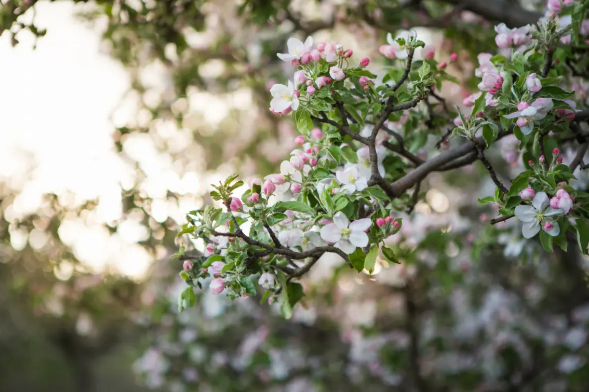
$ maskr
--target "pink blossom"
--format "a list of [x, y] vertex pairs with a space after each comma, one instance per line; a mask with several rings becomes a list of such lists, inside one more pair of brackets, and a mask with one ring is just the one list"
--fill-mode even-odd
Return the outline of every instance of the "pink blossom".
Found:
[[522, 128], [526, 127], [529, 123], [530, 121], [525, 117], [519, 117], [516, 123], [518, 127]]
[[297, 170], [302, 170], [304, 166], [304, 161], [302, 157], [300, 156], [293, 156], [290, 158], [290, 162], [293, 168], [294, 168]]
[[559, 156], [556, 160], [557, 163], [560, 164], [563, 162], [563, 158]]
[[319, 50], [315, 49], [313, 49], [310, 53], [311, 60], [314, 62], [319, 62], [321, 58], [321, 54]]
[[553, 226], [554, 225], [550, 222], [549, 221], [545, 222], [544, 226], [544, 230], [547, 231], [548, 231], [552, 230]]
[[322, 139], [323, 135], [323, 132], [318, 128], [313, 128], [311, 132], [311, 137], [315, 139]]
[[360, 64], [361, 67], [365, 67], [369, 65], [370, 61], [370, 59], [366, 57], [361, 59]]
[[259, 201], [260, 195], [257, 193], [253, 193], [247, 198], [248, 202], [253, 203], [257, 203]]
[[532, 200], [535, 195], [535, 190], [529, 187], [519, 193], [519, 194], [523, 201], [524, 200]]
[[459, 127], [464, 125], [462, 120], [460, 116], [457, 116], [453, 121], [454, 125], [457, 127]]
[[269, 196], [276, 190], [276, 186], [272, 181], [268, 180], [266, 180], [263, 185], [262, 190], [263, 191], [265, 195]]
[[379, 48], [379, 52], [384, 56], [390, 59], [394, 59], [395, 57], [395, 49], [393, 46], [389, 45], [381, 45]]
[[364, 86], [368, 83], [368, 79], [364, 76], [363, 76], [359, 78], [359, 83], [360, 85]]
[[398, 221], [394, 220], [392, 221], [394, 222], [392, 222], [395, 229], [398, 229], [400, 227], [400, 223]]
[[273, 183], [273, 184], [277, 185], [281, 185], [285, 183], [286, 179], [285, 179], [284, 175], [280, 174], [272, 174], [268, 176], [265, 178]]
[[301, 135], [298, 135], [295, 139], [295, 144], [300, 145], [302, 146], [305, 142], [305, 137]]
[[385, 222], [388, 223], [392, 222], [393, 220], [393, 218], [389, 216], [385, 217]]
[[529, 44], [531, 42], [531, 38], [529, 32], [531, 27], [527, 25], [522, 27], [512, 30], [512, 35], [513, 43], [514, 45], [519, 47], [520, 46]]
[[311, 167], [315, 167], [317, 165], [318, 161], [316, 158], [311, 158], [310, 161], [310, 165]]
[[319, 89], [320, 89], [326, 85], [327, 83], [326, 77], [322, 76], [319, 76], [315, 81], [316, 84]]
[[469, 107], [475, 106], [474, 105], [475, 101], [479, 98], [481, 93], [475, 93], [477, 94], [473, 94], [464, 99], [463, 102], [464, 106]]
[[299, 193], [301, 190], [301, 185], [297, 183], [292, 183], [290, 187], [291, 192], [295, 194]]
[[300, 70], [295, 72], [294, 77], [295, 84], [299, 85], [304, 83], [308, 80], [307, 79], [305, 75], [305, 71], [304, 70]]
[[209, 272], [212, 277], [214, 277], [222, 274], [222, 270], [225, 265], [225, 263], [223, 262], [217, 261], [212, 263], [209, 269]]
[[522, 111], [526, 109], [530, 106], [528, 102], [522, 101], [523, 102], [519, 102], [517, 106], [518, 110], [518, 111]]
[[216, 278], [215, 280], [214, 278], [210, 284], [209, 288], [212, 294], [217, 295], [221, 294], [222, 292], [225, 288], [225, 282], [220, 278]]
[[447, 63], [446, 62], [442, 62], [439, 64], [439, 68], [441, 69], [445, 69], [447, 67]]
[[334, 66], [332, 66], [329, 71], [330, 77], [337, 81], [340, 81], [344, 79], [345, 77], [345, 75], [342, 69], [338, 67]]
[[561, 153], [560, 152], [559, 148], [554, 148], [552, 152], [553, 155], [557, 156]]
[[547, 11], [551, 13], [552, 14], [557, 14], [561, 12], [562, 8], [562, 0], [548, 0], [547, 5]]
[[551, 208], [556, 209], [560, 208], [558, 207], [559, 201], [558, 197], [552, 197], [550, 200], [549, 204]]
[[310, 62], [311, 58], [309, 52], [306, 52], [302, 54], [301, 59], [300, 59], [302, 64], [304, 65]]
[[422, 50], [422, 55], [424, 59], [430, 60], [434, 58], [435, 52], [435, 46], [431, 45], [425, 45]]
[[482, 81], [479, 83], [478, 88], [482, 91], [488, 91], [493, 88], [498, 83], [499, 79], [499, 75], [492, 73], [485, 73], [482, 78]]
[[210, 255], [214, 254], [215, 250], [214, 244], [208, 244], [205, 249], [204, 255], [206, 256], [210, 256]]
[[297, 66], [301, 65], [300, 64], [300, 60], [298, 59], [292, 59], [291, 61], [291, 65], [296, 67]]
[[316, 91], [315, 87], [309, 86], [306, 91], [309, 96], [312, 96]]
[[510, 35], [506, 34], [499, 34], [495, 37], [495, 41], [498, 47], [503, 49], [511, 47], [512, 43], [512, 38]]
[[345, 58], [349, 58], [352, 57], [353, 53], [354, 52], [350, 49], [349, 49], [345, 51], [344, 56]]
[[237, 212], [241, 211], [243, 207], [242, 202], [239, 198], [235, 197], [232, 197], [230, 204], [230, 210], [233, 212]]
[[450, 56], [450, 61], [452, 62], [456, 62], [458, 59], [458, 55], [456, 53], [452, 53]]
[[560, 42], [565, 45], [570, 45], [571, 43], [571, 34], [564, 36], [560, 38]]
[[570, 197], [569, 193], [564, 189], [559, 189], [556, 194], [556, 196], [557, 198]]
[[323, 52], [325, 49], [326, 44], [324, 43], [319, 43], [317, 46], [317, 50], [321, 52]]
[[571, 198], [569, 196], [565, 196], [558, 199], [558, 208], [562, 209], [566, 215], [567, 214], [568, 214], [570, 210], [571, 210], [573, 206], [573, 202]]
[[376, 221], [376, 225], [380, 227], [384, 226], [386, 222], [385, 221], [383, 218], [378, 218]]
[[248, 181], [248, 185], [250, 190], [254, 188], [253, 187], [254, 185], [258, 185], [261, 186], [261, 179], [259, 178], [250, 178]]
[[193, 264], [192, 262], [187, 260], [188, 261], [184, 261], [183, 265], [183, 269], [187, 271], [191, 270], [193, 268]]

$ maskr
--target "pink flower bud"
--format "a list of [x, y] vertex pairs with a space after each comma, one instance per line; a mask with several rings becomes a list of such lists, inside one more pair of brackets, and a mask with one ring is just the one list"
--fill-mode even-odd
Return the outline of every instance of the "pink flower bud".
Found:
[[301, 135], [298, 135], [295, 139], [295, 144], [300, 145], [302, 146], [305, 142], [305, 137]]
[[313, 81], [311, 80], [307, 80], [306, 85], [309, 86], [313, 86]]
[[459, 127], [464, 125], [462, 120], [460, 116], [457, 116], [453, 121], [454, 125], [457, 127]]
[[327, 83], [327, 78], [323, 76], [316, 78], [315, 82], [318, 88], [320, 89], [326, 85]]
[[349, 58], [352, 57], [353, 53], [354, 52], [350, 49], [349, 49], [345, 51], [344, 56], [345, 58]]
[[290, 187], [291, 192], [295, 194], [299, 193], [301, 190], [301, 185], [297, 183], [292, 183]]
[[319, 148], [316, 146], [314, 146], [310, 148], [310, 152], [311, 154], [315, 154], [315, 155], [319, 154]]
[[542, 154], [539, 158], [539, 162], [542, 163], [546, 162], [545, 161], [545, 156], [543, 155]]
[[214, 278], [210, 284], [209, 288], [212, 294], [217, 295], [221, 294], [225, 287], [225, 284], [223, 280], [224, 279], [218, 278], [215, 279]]
[[317, 165], [318, 161], [316, 158], [311, 158], [310, 161], [310, 165], [311, 167], [315, 167]]
[[204, 255], [207, 256], [211, 256], [209, 255], [214, 254], [215, 250], [214, 244], [208, 244], [205, 249]]
[[299, 96], [300, 98], [300, 92], [298, 90], [294, 90], [293, 94], [298, 98]]
[[311, 137], [315, 139], [322, 139], [323, 135], [323, 132], [318, 128], [313, 128], [311, 132]]
[[339, 44], [337, 44], [336, 47], [336, 52], [338, 55], [342, 55], [344, 52], [343, 45]]
[[315, 49], [313, 49], [310, 53], [311, 60], [314, 62], [319, 62], [321, 58], [321, 54], [319, 50]]
[[400, 227], [400, 223], [398, 221], [394, 220], [392, 221], [394, 222], [392, 222], [395, 229], [398, 229]]
[[426, 60], [430, 60], [434, 58], [435, 52], [435, 46], [431, 45], [425, 45], [422, 50], [422, 54], [423, 56]]
[[283, 185], [286, 180], [286, 178], [281, 174], [272, 174], [266, 177], [266, 178], [276, 185]]
[[534, 198], [535, 194], [535, 190], [529, 187], [519, 193], [520, 196], [522, 200], [530, 200]]
[[564, 210], [564, 213], [567, 214], [569, 213], [573, 206], [573, 201], [569, 196], [565, 196], [558, 199], [558, 208]]
[[366, 92], [370, 91], [370, 87], [369, 85], [365, 85], [364, 87], [363, 85], [363, 90]]
[[564, 44], [565, 45], [570, 45], [571, 43], [571, 34], [564, 36], [560, 38], [560, 42]]
[[495, 95], [497, 92], [499, 90], [494, 87], [493, 87], [489, 89], [489, 93], [492, 95]]
[[384, 226], [386, 223], [384, 219], [382, 218], [378, 218], [376, 221], [376, 225], [380, 227]]
[[484, 112], [481, 111], [481, 112], [476, 113], [476, 117], [479, 118], [483, 118], [484, 116]]
[[304, 65], [310, 62], [311, 58], [309, 53], [307, 52], [306, 52], [302, 54], [301, 59], [301, 63]]
[[308, 80], [307, 79], [305, 75], [305, 71], [303, 70], [299, 70], [294, 73], [294, 80], [296, 85], [299, 85], [304, 83]]
[[223, 262], [217, 261], [212, 263], [209, 269], [209, 273], [210, 273], [212, 277], [214, 277], [222, 274], [222, 270], [225, 265], [225, 263]]
[[558, 209], [558, 197], [554, 197], [550, 199], [550, 207], [555, 208], [553, 209]]
[[445, 62], [443, 62], [439, 64], [439, 68], [441, 69], [445, 69], [447, 67], [447, 63]]
[[553, 228], [553, 224], [550, 222], [546, 222], [544, 225], [544, 230], [547, 231], [551, 230]]
[[558, 164], [561, 164], [563, 162], [563, 158], [562, 157], [558, 157], [556, 160]]
[[290, 106], [281, 112], [283, 113], [281, 114], [285, 115], [290, 114], [288, 113], [292, 112], [292, 107]]
[[393, 46], [389, 45], [381, 45], [379, 48], [379, 52], [384, 56], [390, 59], [394, 59], [396, 57], [395, 53], [395, 49]]
[[334, 81], [329, 77], [325, 77], [326, 83], [328, 84], [330, 84]]
[[291, 60], [291, 65], [294, 66], [299, 66], [300, 64], [300, 63], [299, 59], [295, 59]]
[[529, 103], [524, 101], [520, 102], [519, 102], [517, 106], [518, 110], [518, 111], [522, 111], [528, 108], [529, 107]]
[[365, 67], [368, 66], [370, 62], [369, 58], [364, 57], [366, 58], [362, 58], [360, 62], [361, 67]]
[[541, 82], [537, 77], [536, 73], [534, 73], [526, 77], [526, 85], [529, 90], [533, 92], [537, 92], [541, 90], [542, 86]]
[[511, 47], [512, 43], [512, 38], [510, 35], [506, 34], [499, 34], [495, 37], [495, 41], [498, 47], [503, 49]]
[[260, 195], [257, 193], [253, 193], [247, 198], [248, 202], [253, 203], [257, 203], [259, 201]]
[[458, 58], [458, 55], [456, 53], [452, 53], [450, 56], [450, 61], [452, 62], [456, 62]]
[[299, 155], [300, 159], [302, 159], [305, 164], [309, 162], [309, 157], [306, 155], [303, 154]]
[[270, 180], [266, 180], [263, 185], [262, 190], [265, 195], [269, 196], [275, 192], [276, 188], [275, 184], [271, 181]]
[[183, 269], [187, 271], [191, 270], [193, 268], [193, 264], [192, 262], [187, 260], [188, 261], [184, 261], [183, 265]]
[[533, 166], [534, 165], [534, 161], [533, 160], [529, 160], [528, 163], [528, 165]]
[[306, 91], [309, 96], [312, 96], [316, 91], [315, 87], [309, 86]]
[[517, 126], [521, 128], [525, 127], [529, 122], [527, 118], [523, 117], [519, 117], [517, 121], [516, 122]]
[[325, 49], [326, 44], [325, 43], [321, 43], [317, 45], [317, 50], [321, 52], [323, 52]]
[[391, 223], [393, 221], [392, 217], [388, 216], [386, 217], [385, 218], [385, 223]]
[[301, 170], [302, 169], [304, 165], [304, 161], [302, 157], [300, 156], [293, 156], [290, 158], [290, 162], [293, 168], [297, 170]]
[[360, 85], [364, 86], [368, 83], [368, 79], [364, 76], [363, 76], [359, 78], [359, 83]]
[[556, 196], [557, 198], [570, 197], [570, 196], [566, 190], [564, 189], [560, 189], [556, 192]]
[[552, 154], [556, 156], [560, 154], [560, 152], [559, 148], [554, 148], [552, 152]]
[[235, 197], [232, 197], [230, 204], [230, 210], [233, 212], [238, 212], [242, 210], [243, 204], [242, 206], [242, 202], [239, 198]]

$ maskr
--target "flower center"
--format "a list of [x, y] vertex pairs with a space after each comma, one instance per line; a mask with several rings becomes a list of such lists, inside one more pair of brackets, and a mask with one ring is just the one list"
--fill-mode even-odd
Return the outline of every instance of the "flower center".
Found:
[[288, 101], [292, 101], [292, 97], [290, 95], [286, 94], [284, 94], [281, 98]]
[[309, 241], [308, 237], [303, 237], [302, 240], [302, 242], [301, 242], [303, 245], [307, 243]]
[[341, 232], [342, 238], [349, 238], [350, 234], [351, 234], [351, 230], [348, 228], [343, 228], [345, 229], [341, 229]]
[[356, 180], [355, 176], [353, 174], [349, 174], [348, 177], [348, 181], [350, 184], [354, 184]]
[[539, 211], [538, 211], [535, 216], [536, 220], [541, 221], [544, 217], [543, 213]]

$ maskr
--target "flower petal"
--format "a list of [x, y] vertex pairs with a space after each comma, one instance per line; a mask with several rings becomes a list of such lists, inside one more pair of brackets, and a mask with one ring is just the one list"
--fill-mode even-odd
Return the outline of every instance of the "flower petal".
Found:
[[531, 221], [533, 222], [528, 222], [523, 224], [522, 231], [523, 236], [528, 239], [534, 237], [540, 230], [540, 223], [536, 220]]
[[520, 205], [515, 208], [515, 214], [518, 219], [523, 222], [531, 222], [536, 220], [535, 216], [537, 212], [535, 208], [531, 206], [525, 205]]
[[352, 222], [349, 227], [352, 232], [363, 232], [372, 226], [372, 222], [370, 218], [362, 218], [364, 219], [359, 219]]
[[566, 212], [562, 209], [553, 209], [552, 207], [548, 207], [544, 212], [543, 215], [548, 217], [555, 216], [564, 215], [565, 213]]
[[388, 44], [391, 45], [395, 42], [393, 39], [392, 34], [389, 32], [386, 37], [387, 41]]
[[349, 240], [351, 244], [357, 247], [364, 247], [368, 245], [369, 239], [366, 233], [362, 232], [351, 232]]
[[278, 97], [272, 99], [270, 105], [272, 109], [276, 112], [281, 112], [288, 108], [291, 104], [291, 102], [280, 97]]
[[[543, 220], [542, 223], [542, 227], [545, 232], [551, 236], [556, 237], [554, 236], [558, 236], [560, 232], [560, 228], [558, 223], [552, 220]], [[548, 221], [553, 224], [551, 225], [553, 226], [552, 229], [548, 230], [545, 230], [544, 227], [544, 223]]]
[[544, 192], [538, 192], [535, 196], [533, 200], [532, 205], [536, 210], [540, 211], [544, 211], [549, 204], [549, 199], [546, 193]]
[[296, 57], [290, 54], [283, 54], [279, 53], [278, 52], [277, 57], [284, 61], [292, 61]]
[[349, 221], [347, 217], [341, 211], [339, 212], [338, 212], [334, 215], [333, 220], [334, 224], [340, 229], [344, 229], [349, 227]]
[[343, 239], [339, 241], [338, 241], [335, 246], [341, 249], [344, 253], [349, 254], [353, 253], [355, 250], [356, 249], [354, 245], [353, 245], [347, 240]]
[[322, 228], [321, 229], [320, 234], [322, 239], [330, 243], [334, 243], [338, 242], [341, 238], [341, 229], [336, 226], [336, 225], [332, 223], [326, 225]]
[[302, 230], [296, 228], [289, 231], [289, 235], [288, 246], [290, 247], [294, 247], [300, 245], [304, 234]]
[[520, 117], [521, 113], [522, 112], [517, 111], [516, 112], [506, 115], [503, 116], [504, 118], [511, 119], [515, 118]]
[[299, 105], [299, 100], [297, 96], [295, 95], [293, 95], [291, 104], [292, 110], [297, 110]]
[[520, 127], [521, 132], [525, 135], [529, 135], [533, 131], [534, 127], [534, 122], [532, 121], [530, 121], [526, 126], [522, 127]]
[[287, 42], [287, 46], [288, 48], [289, 54], [293, 55], [295, 58], [299, 58], [302, 54], [302, 50], [304, 46], [303, 42], [295, 38], [289, 38]]

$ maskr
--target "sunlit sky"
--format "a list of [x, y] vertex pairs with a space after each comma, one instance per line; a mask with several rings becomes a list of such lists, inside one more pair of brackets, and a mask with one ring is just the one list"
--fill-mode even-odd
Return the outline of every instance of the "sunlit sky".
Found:
[[[13, 48], [7, 33], [0, 40], [0, 180], [6, 180], [14, 188], [24, 190], [11, 211], [15, 216], [35, 209], [43, 193], [52, 192], [63, 195], [66, 190], [74, 192], [78, 200], [100, 197], [103, 202], [98, 215], [103, 219], [115, 218], [120, 208], [117, 204], [120, 192], [119, 184], [129, 176], [129, 170], [113, 149], [111, 115], [130, 83], [125, 70], [114, 60], [100, 50], [100, 34], [74, 17], [75, 9], [73, 3], [38, 3], [36, 24], [48, 29], [47, 35], [40, 39], [35, 50], [33, 36], [20, 35], [21, 43]], [[110, 263], [121, 272], [134, 277], [141, 277], [150, 263], [149, 255], [135, 243], [138, 235], [121, 234], [111, 239], [97, 218], [94, 226], [87, 218], [85, 222], [72, 220], [60, 229], [60, 235], [65, 242], [73, 246], [76, 255], [97, 272]], [[27, 172], [31, 162], [35, 171]]]

